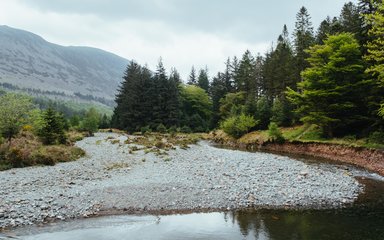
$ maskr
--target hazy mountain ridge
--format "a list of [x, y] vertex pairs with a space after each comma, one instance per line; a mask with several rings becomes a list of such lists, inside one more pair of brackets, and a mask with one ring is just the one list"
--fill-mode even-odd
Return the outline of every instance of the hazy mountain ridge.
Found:
[[128, 60], [111, 53], [96, 48], [84, 47], [66, 47], [47, 42], [39, 36], [29, 32], [8, 27], [9, 26], [0, 26], [0, 83], [8, 83], [20, 89], [34, 89], [42, 91], [57, 92], [63, 93], [67, 96], [75, 96], [80, 94], [85, 96], [89, 95], [95, 98], [103, 98], [107, 100], [113, 100], [115, 93], [124, 73]]

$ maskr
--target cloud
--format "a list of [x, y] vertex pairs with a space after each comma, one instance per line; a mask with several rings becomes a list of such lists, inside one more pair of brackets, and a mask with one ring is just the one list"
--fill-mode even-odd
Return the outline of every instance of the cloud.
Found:
[[216, 71], [223, 69], [223, 64], [228, 56], [241, 55], [247, 48], [254, 53], [259, 52], [263, 54], [280, 33], [284, 24], [288, 25], [290, 32], [292, 32], [296, 13], [302, 5], [306, 5], [310, 13], [316, 29], [319, 22], [329, 15], [333, 16], [339, 14], [343, 1], [327, 0], [318, 1], [300, 0], [289, 1], [275, 0], [208, 0], [147, 0], [143, 1], [128, 0], [2, 0], [0, 11], [0, 23], [33, 32], [52, 42], [65, 45], [85, 45], [104, 49], [129, 59], [134, 59], [143, 64], [147, 62], [150, 68], [154, 68], [161, 55], [167, 68], [174, 66], [186, 77], [193, 64], [198, 68], [208, 66], [212, 77]]

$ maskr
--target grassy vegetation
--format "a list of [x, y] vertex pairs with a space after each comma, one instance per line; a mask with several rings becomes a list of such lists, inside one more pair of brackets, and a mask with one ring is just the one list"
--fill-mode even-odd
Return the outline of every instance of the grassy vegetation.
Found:
[[[85, 152], [81, 149], [76, 147], [70, 142], [64, 145], [43, 145], [41, 139], [29, 131], [23, 130], [12, 140], [11, 145], [7, 142], [0, 143], [0, 170], [6, 170], [12, 168], [40, 165], [53, 165], [59, 162], [66, 162], [75, 160], [85, 155]], [[81, 133], [69, 132], [69, 136], [70, 141], [77, 141], [83, 137]]]
[[135, 154], [135, 152], [143, 150], [146, 154], [153, 153], [158, 156], [167, 156], [169, 150], [174, 150], [178, 147], [181, 149], [188, 149], [190, 144], [195, 144], [201, 139], [205, 137], [205, 134], [195, 133], [191, 134], [181, 133], [168, 133], [150, 132], [144, 133], [146, 134], [137, 133], [128, 137], [126, 141], [122, 142], [118, 139], [111, 137], [106, 138], [105, 140], [113, 144], [120, 144], [118, 145], [126, 144], [130, 145], [129, 148], [129, 154]]
[[[334, 144], [357, 147], [362, 147], [378, 149], [384, 149], [384, 134], [380, 132], [376, 132], [372, 134], [368, 137], [363, 138], [359, 138], [353, 135], [346, 136], [342, 138], [323, 138], [321, 130], [317, 125], [301, 125], [293, 127], [285, 128], [279, 128], [285, 141], [310, 142], [325, 143]], [[229, 136], [220, 129], [213, 134], [210, 135], [210, 139], [219, 140], [223, 142], [234, 141], [243, 144], [261, 144], [273, 141], [268, 130], [256, 131], [248, 133], [243, 136], [237, 140]]]

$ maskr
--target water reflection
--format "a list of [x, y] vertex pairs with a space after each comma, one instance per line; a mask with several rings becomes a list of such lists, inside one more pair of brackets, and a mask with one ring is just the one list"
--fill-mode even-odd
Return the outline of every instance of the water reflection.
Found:
[[351, 240], [356, 239], [375, 239], [380, 240], [384, 239], [384, 212], [354, 212], [349, 210], [333, 211], [249, 211], [225, 213], [207, 213], [163, 216], [159, 218], [154, 216], [123, 216], [105, 217], [57, 224], [40, 228], [34, 228], [18, 230], [17, 234], [22, 239], [36, 239], [43, 240], [47, 239], [63, 240], [92, 239], [96, 240], [107, 239], [165, 239], [169, 240], [184, 239], [229, 239], [292, 240], [301, 239], [305, 240], [328, 239], [336, 240], [345, 239]]
[[365, 193], [360, 196], [354, 206], [345, 209], [333, 210], [290, 211], [286, 210], [252, 210], [222, 213], [199, 213], [180, 215], [152, 216], [115, 216], [95, 218], [56, 223], [42, 227], [32, 227], [18, 229], [10, 234], [20, 236], [20, 239], [59, 240], [81, 240], [88, 239], [97, 240], [132, 239], [149, 240], [164, 239], [168, 240], [185, 239], [208, 239], [213, 240], [217, 239], [224, 240], [242, 239], [275, 240], [322, 240], [363, 239], [384, 240], [384, 182], [365, 178], [359, 179], [366, 187]]

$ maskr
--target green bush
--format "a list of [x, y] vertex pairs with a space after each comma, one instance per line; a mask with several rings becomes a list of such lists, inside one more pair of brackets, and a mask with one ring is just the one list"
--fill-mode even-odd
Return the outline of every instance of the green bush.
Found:
[[282, 134], [282, 133], [278, 127], [278, 126], [275, 122], [271, 122], [268, 127], [268, 132], [270, 139], [274, 142], [282, 143], [285, 140]]
[[191, 128], [187, 126], [183, 126], [180, 130], [180, 132], [185, 133], [191, 133], [192, 132]]
[[156, 129], [157, 132], [162, 133], [166, 133], [167, 131], [166, 127], [162, 124], [159, 124]]
[[220, 126], [223, 131], [229, 135], [233, 137], [238, 138], [247, 133], [252, 128], [257, 125], [257, 121], [251, 116], [243, 114], [239, 115], [241, 116], [233, 116], [228, 118], [224, 121], [222, 122]]
[[376, 131], [372, 133], [371, 133], [369, 137], [369, 142], [372, 143], [384, 144], [384, 132], [382, 131]]
[[168, 132], [171, 136], [172, 137], [176, 136], [176, 134], [178, 131], [177, 127], [175, 126], [173, 126], [169, 128], [168, 131]]
[[152, 131], [150, 127], [151, 126], [144, 126], [143, 128], [142, 126], [140, 130], [142, 135], [146, 134], [147, 133], [151, 133]]

